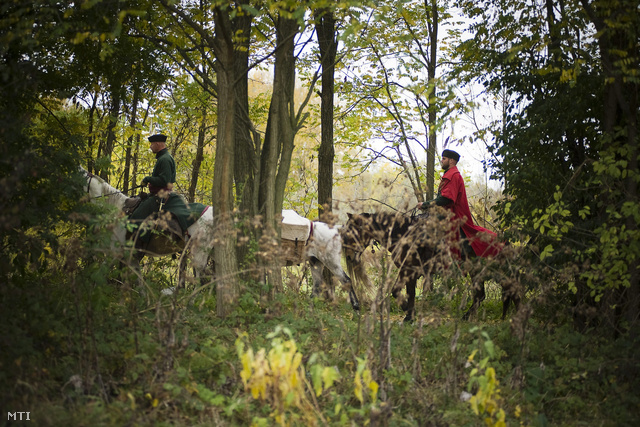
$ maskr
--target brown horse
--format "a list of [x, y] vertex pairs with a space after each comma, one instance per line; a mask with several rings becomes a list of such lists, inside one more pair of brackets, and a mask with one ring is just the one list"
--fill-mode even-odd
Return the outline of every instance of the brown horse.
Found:
[[[401, 308], [406, 312], [404, 322], [413, 322], [415, 315], [415, 300], [417, 280], [422, 276], [426, 276], [436, 272], [443, 272], [452, 266], [455, 258], [449, 248], [451, 228], [448, 219], [429, 218], [425, 216], [409, 216], [381, 212], [377, 213], [348, 214], [349, 219], [341, 231], [346, 261], [349, 273], [355, 280], [369, 280], [363, 276], [362, 255], [366, 248], [375, 242], [390, 252], [391, 258], [399, 271], [398, 279], [392, 287], [392, 297], [398, 297], [403, 287], [406, 289], [407, 297], [401, 304]], [[473, 303], [463, 316], [465, 320], [474, 312], [485, 298], [484, 280], [474, 285], [475, 289]], [[503, 286], [503, 320], [512, 301], [518, 310], [520, 299], [516, 292], [508, 291]]]

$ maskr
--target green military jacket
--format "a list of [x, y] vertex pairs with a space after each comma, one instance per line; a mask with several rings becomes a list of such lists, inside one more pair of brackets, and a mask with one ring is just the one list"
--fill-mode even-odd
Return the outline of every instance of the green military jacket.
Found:
[[[149, 191], [152, 195], [142, 202], [134, 212], [128, 217], [135, 222], [143, 220], [160, 209], [170, 212], [175, 215], [175, 217], [184, 231], [198, 219], [204, 211], [206, 206], [199, 203], [192, 203], [188, 204], [184, 198], [178, 194], [174, 193], [169, 193], [164, 199], [160, 199], [157, 194], [160, 190], [167, 189], [167, 185], [176, 181], [176, 171], [175, 162], [173, 158], [166, 148], [156, 153], [156, 162], [152, 175], [143, 178], [143, 182], [149, 183]], [[150, 236], [142, 237], [141, 235], [140, 240], [148, 239]]]
[[166, 148], [156, 153], [156, 162], [151, 176], [143, 177], [143, 183], [149, 183], [149, 191], [153, 194], [158, 193], [161, 189], [165, 189], [169, 183], [174, 183], [176, 179], [176, 168], [174, 159]]

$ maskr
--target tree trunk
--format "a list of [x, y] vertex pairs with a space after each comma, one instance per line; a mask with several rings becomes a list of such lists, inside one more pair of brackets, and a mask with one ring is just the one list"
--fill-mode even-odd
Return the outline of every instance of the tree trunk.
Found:
[[[248, 81], [250, 36], [253, 15], [245, 14], [237, 17], [233, 20], [234, 32], [237, 36], [238, 49], [236, 49], [234, 66], [236, 79], [235, 90], [236, 101], [235, 142], [236, 151], [234, 168], [236, 195], [239, 210], [242, 216], [250, 221], [258, 215], [258, 181], [260, 160], [261, 136], [254, 128], [249, 115], [249, 85]], [[250, 254], [250, 246], [243, 244], [237, 246], [237, 258], [241, 264]], [[243, 225], [243, 233], [248, 235], [257, 233], [254, 228]], [[249, 279], [256, 271], [249, 271], [245, 273], [241, 273], [241, 277]], [[254, 236], [257, 240], [260, 236]]]
[[238, 295], [236, 247], [236, 240], [232, 214], [234, 206], [233, 189], [233, 177], [235, 134], [234, 121], [235, 117], [234, 60], [234, 48], [232, 40], [232, 32], [228, 12], [216, 8], [214, 14], [216, 45], [218, 49], [217, 54], [216, 71], [218, 91], [218, 123], [217, 138], [213, 185], [213, 201], [216, 208], [216, 229], [211, 231], [216, 233], [214, 252], [214, 259], [216, 267], [216, 274], [217, 316], [224, 318], [229, 314], [234, 306]]
[[[259, 208], [264, 220], [263, 235], [268, 239], [280, 239], [280, 219], [284, 197], [284, 192], [290, 168], [291, 159], [294, 146], [294, 138], [297, 128], [294, 105], [295, 70], [294, 49], [294, 38], [298, 30], [297, 21], [279, 16], [276, 27], [277, 41], [275, 59], [273, 92], [270, 107], [263, 149], [261, 155], [260, 174]], [[265, 259], [264, 276], [271, 285], [273, 291], [278, 291], [282, 286], [280, 278], [279, 260], [277, 256], [275, 258]], [[267, 245], [277, 244], [266, 241]]]
[[[628, 160], [627, 168], [630, 172], [621, 184], [624, 195], [624, 203], [637, 207], [640, 202], [638, 197], [636, 176], [638, 171], [638, 98], [639, 86], [636, 79], [627, 78], [632, 69], [638, 70], [638, 29], [630, 22], [620, 22], [621, 18], [637, 12], [634, 2], [619, 2], [609, 4], [595, 1], [581, 0], [583, 7], [599, 33], [598, 41], [602, 65], [605, 75], [605, 104], [603, 121], [604, 131], [610, 135], [610, 144], [624, 145], [627, 150], [626, 156]], [[632, 334], [637, 334], [637, 327], [640, 322], [640, 274], [637, 256], [628, 262], [629, 282], [623, 309], [625, 319]], [[626, 214], [625, 225], [629, 234], [633, 236], [639, 228], [637, 222], [632, 214]], [[627, 247], [638, 244], [633, 241], [620, 244]], [[635, 59], [635, 64], [625, 64], [626, 58]], [[619, 131], [624, 128], [625, 133]]]
[[236, 50], [234, 66], [236, 79], [235, 89], [236, 103], [235, 107], [236, 111], [235, 133], [236, 143], [235, 170], [234, 168], [236, 190], [236, 194], [239, 201], [239, 208], [241, 212], [249, 217], [255, 216], [258, 212], [256, 177], [258, 176], [259, 166], [260, 140], [258, 136], [254, 142], [252, 131], [253, 126], [249, 117], [249, 107], [248, 80], [250, 37], [252, 17], [249, 13], [235, 18], [233, 22], [235, 34], [239, 35], [237, 44], [240, 48]]
[[94, 128], [95, 114], [96, 116], [98, 98], [98, 94], [94, 93], [92, 100], [92, 104], [89, 110], [89, 118], [88, 116], [89, 127], [88, 132], [89, 136], [87, 144], [88, 153], [87, 154], [88, 159], [87, 164], [87, 170], [91, 173], [95, 173], [94, 165], [94, 161], [93, 150], [95, 142]]
[[[334, 80], [337, 45], [334, 14], [328, 9], [322, 9], [318, 11], [316, 23], [316, 31], [318, 40], [322, 70], [321, 87], [321, 141], [318, 156], [318, 212], [321, 221], [332, 222], [331, 214], [332, 210], [333, 168], [335, 154], [333, 136], [334, 102]], [[333, 300], [335, 296], [335, 290], [332, 273], [326, 268], [323, 268], [323, 282], [327, 285], [326, 289], [313, 291], [321, 291], [325, 299]]]
[[[121, 86], [119, 83], [114, 83], [111, 88], [111, 101], [108, 118], [109, 122], [107, 128], [105, 141], [99, 149], [98, 157], [107, 157], [110, 161], [115, 146], [116, 136], [115, 132], [119, 118], [121, 102], [121, 96], [120, 92]], [[100, 170], [99, 175], [102, 179], [109, 180], [109, 168]]]
[[276, 98], [276, 114], [269, 117], [269, 121], [277, 125], [271, 129], [276, 129], [276, 133], [272, 135], [277, 137], [280, 142], [279, 153], [280, 161], [276, 176], [273, 211], [274, 218], [280, 216], [284, 200], [284, 194], [289, 173], [294, 145], [294, 138], [298, 128], [298, 122], [296, 117], [294, 97], [295, 89], [295, 73], [294, 40], [299, 28], [296, 19], [287, 19], [279, 17], [278, 33], [280, 37], [276, 53], [276, 62], [274, 74], [274, 94]]
[[333, 166], [335, 154], [333, 137], [334, 101], [334, 80], [337, 45], [335, 25], [335, 19], [332, 12], [326, 8], [319, 11], [316, 26], [322, 70], [321, 86], [321, 140], [318, 157], [318, 204], [319, 213], [321, 220], [324, 213], [332, 213]]
[[[128, 138], [125, 153], [125, 163], [123, 181], [123, 188], [122, 190], [126, 195], [129, 191], [130, 179], [130, 172], [132, 156], [132, 148], [134, 144], [134, 136], [132, 135]], [[131, 113], [129, 123], [130, 129], [135, 129], [137, 121], [137, 108], [139, 100], [140, 90], [139, 86], [136, 83], [134, 90], [134, 94], [131, 107]], [[135, 187], [135, 182], [131, 183], [131, 187]], [[133, 194], [129, 195], [133, 197]]]
[[[435, 196], [435, 162], [437, 134], [436, 136], [437, 123], [436, 106], [429, 101], [428, 106], [428, 113], [429, 131], [426, 158], [426, 192], [427, 190], [426, 200], [432, 200]], [[430, 60], [427, 67], [428, 77], [428, 82], [435, 82], [437, 66], [437, 49], [439, 18], [437, 0], [431, 0], [431, 13], [429, 14], [432, 18], [429, 26], [430, 48]], [[435, 84], [432, 89], [435, 91]], [[426, 1], [424, 6], [427, 7]], [[433, 98], [430, 95], [429, 99]]]
[[188, 202], [195, 202], [195, 196], [199, 175], [199, 173], [204, 156], [204, 150], [207, 126], [208, 114], [207, 116], [208, 106], [202, 106], [202, 113], [200, 119], [200, 123], [198, 131], [198, 135], [196, 155], [195, 156], [192, 163], [191, 179], [188, 191]]
[[[135, 148], [132, 155], [133, 170], [132, 171], [132, 181], [133, 185], [137, 185], [138, 181], [138, 160], [140, 156], [140, 152], [141, 136], [138, 132], [135, 139]], [[149, 102], [144, 110], [144, 116], [141, 124], [141, 128], [145, 128], [149, 115], [150, 105], [152, 100], [150, 98]]]

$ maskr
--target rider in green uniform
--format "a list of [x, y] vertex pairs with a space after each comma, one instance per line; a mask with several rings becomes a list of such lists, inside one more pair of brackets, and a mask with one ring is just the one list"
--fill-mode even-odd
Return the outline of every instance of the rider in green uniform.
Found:
[[[158, 210], [160, 201], [157, 196], [162, 190], [167, 193], [171, 192], [176, 176], [176, 169], [175, 162], [173, 158], [166, 147], [166, 136], [161, 134], [157, 134], [149, 137], [150, 147], [156, 156], [156, 162], [151, 176], [147, 176], [143, 178], [141, 186], [148, 186], [150, 194], [156, 197], [149, 197], [143, 201], [130, 217], [133, 220], [142, 220]], [[162, 194], [166, 198], [167, 194]]]
[[[143, 178], [141, 186], [148, 185], [150, 196], [139, 204], [137, 209], [128, 218], [133, 224], [135, 229], [147, 218], [159, 211], [168, 212], [176, 219], [182, 231], [185, 232], [200, 216], [204, 211], [206, 206], [200, 203], [188, 203], [181, 195], [172, 192], [174, 183], [176, 179], [176, 164], [166, 145], [167, 136], [160, 134], [149, 136], [150, 147], [156, 156], [156, 162], [152, 174]], [[142, 232], [137, 238], [137, 243], [142, 246], [150, 241], [151, 232]]]
[[[144, 177], [142, 181], [142, 186], [147, 185], [151, 195], [141, 202], [134, 212], [129, 216], [129, 220], [137, 227], [143, 220], [161, 209], [161, 204], [166, 203], [176, 178], [176, 169], [175, 162], [166, 145], [167, 136], [160, 134], [155, 134], [148, 138], [151, 150], [156, 156], [156, 162], [153, 170], [152, 175]], [[142, 233], [138, 237], [139, 243], [146, 243], [150, 238], [150, 233]]]
[[149, 190], [151, 194], [157, 194], [162, 190], [171, 191], [176, 178], [176, 166], [173, 158], [166, 147], [166, 136], [161, 134], [156, 134], [148, 138], [152, 152], [156, 153], [156, 162], [151, 176], [146, 176], [142, 181], [142, 185], [148, 184]]

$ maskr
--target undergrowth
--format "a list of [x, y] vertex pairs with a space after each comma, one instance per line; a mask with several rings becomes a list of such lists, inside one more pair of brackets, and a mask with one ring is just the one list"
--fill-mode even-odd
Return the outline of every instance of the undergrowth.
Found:
[[[176, 261], [150, 262], [140, 273], [127, 265], [125, 256], [98, 252], [70, 237], [64, 251], [14, 273], [0, 291], [3, 325], [0, 382], [3, 413], [29, 412], [30, 419], [40, 425], [336, 425], [443, 426], [508, 425], [633, 425], [639, 420], [640, 388], [637, 338], [603, 336], [595, 330], [579, 334], [571, 326], [569, 313], [555, 314], [551, 323], [544, 311], [533, 311], [525, 317], [513, 313], [501, 322], [500, 291], [490, 287], [487, 300], [470, 322], [460, 320], [460, 307], [465, 301], [463, 286], [435, 280], [430, 291], [419, 292], [416, 323], [402, 324], [403, 315], [396, 301], [386, 297], [387, 312], [365, 301], [359, 314], [351, 309], [345, 293], [338, 288], [335, 301], [310, 298], [306, 277], [296, 277], [285, 291], [269, 301], [257, 285], [246, 282], [232, 315], [225, 319], [216, 318], [215, 284], [211, 279], [171, 292], [161, 292], [177, 285]], [[303, 267], [296, 274], [309, 275]]]

